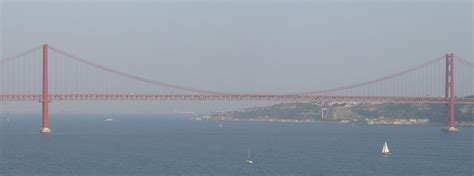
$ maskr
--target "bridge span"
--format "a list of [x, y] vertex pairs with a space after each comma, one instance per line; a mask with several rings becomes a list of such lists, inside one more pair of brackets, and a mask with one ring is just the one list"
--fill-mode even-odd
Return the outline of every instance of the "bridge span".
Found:
[[385, 76], [358, 83], [345, 85], [328, 89], [313, 91], [275, 94], [271, 93], [250, 94], [199, 89], [171, 84], [149, 79], [107, 67], [82, 58], [51, 46], [44, 44], [14, 56], [5, 58], [0, 60], [0, 80], [1, 86], [0, 101], [38, 101], [42, 103], [42, 133], [50, 133], [49, 122], [49, 102], [74, 101], [257, 101], [280, 102], [308, 102], [331, 103], [413, 103], [446, 104], [445, 126], [447, 131], [458, 131], [455, 127], [455, 104], [474, 104], [474, 98], [466, 98], [474, 94], [474, 63], [451, 53], [436, 57], [416, 66]]

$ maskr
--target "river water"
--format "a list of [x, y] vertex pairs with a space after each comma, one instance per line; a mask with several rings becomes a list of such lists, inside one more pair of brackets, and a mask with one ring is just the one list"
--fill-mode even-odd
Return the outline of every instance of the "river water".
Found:
[[[375, 126], [355, 124], [287, 123], [208, 121], [193, 121], [188, 118], [175, 116], [114, 116], [112, 121], [104, 121], [105, 116], [52, 115], [51, 124], [53, 135], [44, 136], [39, 134], [40, 116], [16, 115], [1, 118], [0, 133], [0, 176], [8, 176], [35, 175], [39, 176], [60, 175], [108, 175], [112, 176], [129, 175], [151, 175], [155, 176], [180, 175], [198, 176], [205, 175], [227, 176], [254, 175], [258, 176], [271, 175], [305, 176], [316, 175], [430, 175], [473, 175], [474, 158], [473, 141], [474, 128], [460, 128], [460, 132], [455, 134], [442, 133], [439, 126]], [[384, 141], [388, 142], [392, 155], [387, 158], [380, 155]], [[250, 149], [252, 165], [245, 164], [248, 148]]]

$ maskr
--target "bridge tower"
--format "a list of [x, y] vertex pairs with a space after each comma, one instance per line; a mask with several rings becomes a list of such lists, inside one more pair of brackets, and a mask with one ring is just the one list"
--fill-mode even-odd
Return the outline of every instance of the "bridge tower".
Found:
[[49, 127], [49, 100], [48, 81], [48, 45], [44, 43], [43, 48], [43, 80], [42, 99], [41, 101], [42, 105], [42, 127], [40, 132], [43, 134], [47, 134], [51, 133], [51, 129]]
[[458, 130], [455, 126], [455, 78], [454, 57], [454, 53], [449, 53], [451, 54], [446, 54], [446, 63], [445, 92], [445, 98], [449, 99], [449, 103], [446, 104], [446, 105], [445, 127], [441, 130], [448, 132], [457, 132]]

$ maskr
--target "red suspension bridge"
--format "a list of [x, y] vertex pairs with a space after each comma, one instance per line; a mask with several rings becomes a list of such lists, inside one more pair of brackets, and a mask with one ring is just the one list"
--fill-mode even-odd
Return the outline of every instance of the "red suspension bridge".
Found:
[[456, 104], [474, 104], [474, 81], [472, 76], [474, 72], [474, 64], [470, 61], [456, 56], [452, 53], [437, 57], [417, 66], [390, 75], [364, 82], [324, 90], [296, 93], [274, 94], [257, 94], [222, 92], [198, 89], [175, 85], [148, 79], [100, 65], [46, 44], [26, 51], [20, 54], [0, 60], [0, 78], [1, 88], [0, 101], [38, 101], [42, 103], [42, 133], [50, 133], [49, 123], [49, 101], [140, 101], [144, 100], [163, 101], [272, 101], [280, 102], [285, 101], [305, 101], [325, 103], [334, 102], [349, 103], [427, 103], [446, 104], [445, 130], [456, 131], [455, 124], [455, 112], [454, 108]]

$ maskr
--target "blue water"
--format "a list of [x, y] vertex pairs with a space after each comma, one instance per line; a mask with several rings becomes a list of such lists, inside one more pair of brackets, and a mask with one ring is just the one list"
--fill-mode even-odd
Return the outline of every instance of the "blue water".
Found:
[[[34, 116], [11, 116], [9, 123], [2, 117], [0, 133], [0, 176], [42, 175], [154, 175], [188, 175], [192, 176], [211, 175], [226, 176], [239, 175], [286, 175], [290, 176], [323, 175], [446, 175], [473, 175], [474, 157], [473, 133], [474, 128], [461, 128], [458, 134], [447, 134], [440, 132], [438, 126], [378, 126], [339, 124], [319, 124], [313, 123], [301, 124], [249, 122], [192, 121], [185, 118], [170, 116], [165, 117], [139, 116], [116, 116], [112, 122], [104, 122], [105, 117], [97, 116], [71, 116], [55, 115], [51, 120], [53, 135], [43, 136], [39, 134], [40, 117]], [[379, 154], [386, 139], [393, 154], [387, 158]], [[247, 148], [251, 149], [253, 164], [249, 166], [243, 162], [247, 159]], [[219, 122], [223, 125], [220, 129]]]

